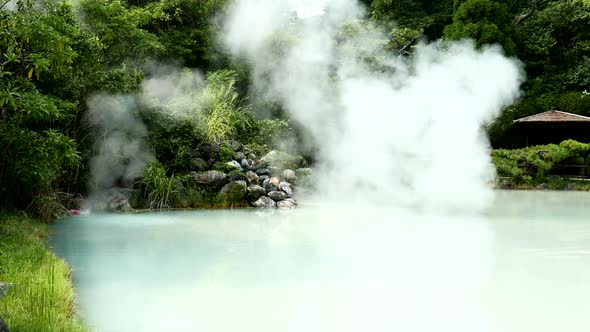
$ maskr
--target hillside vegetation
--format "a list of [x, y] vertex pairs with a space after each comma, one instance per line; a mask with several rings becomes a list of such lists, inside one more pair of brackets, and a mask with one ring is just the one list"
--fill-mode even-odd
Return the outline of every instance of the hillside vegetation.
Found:
[[[0, 198], [4, 207], [27, 210], [37, 214], [49, 205], [47, 197], [59, 198], [58, 192], [86, 194], [99, 185], [141, 185], [141, 174], [150, 161], [157, 160], [170, 182], [156, 185], [172, 189], [175, 177], [188, 169], [192, 151], [201, 144], [224, 147], [234, 141], [250, 145], [250, 150], [290, 149], [312, 162], [314, 149], [296, 150], [305, 135], [301, 128], [289, 118], [281, 104], [251, 98], [249, 70], [247, 65], [230, 59], [218, 45], [219, 19], [231, 1], [221, 0], [199, 1], [178, 0], [140, 1], [123, 0], [37, 1], [5, 1], [0, 1]], [[415, 0], [363, 0], [369, 14], [365, 21], [355, 25], [371, 24], [381, 26], [388, 32], [387, 50], [412, 60], [415, 44], [473, 38], [479, 48], [498, 43], [507, 55], [516, 57], [524, 63], [527, 79], [523, 85], [521, 99], [509, 107], [498, 120], [486, 126], [493, 148], [510, 148], [517, 145], [509, 129], [513, 119], [553, 109], [590, 116], [590, 8], [587, 1], [567, 0], [453, 0], [437, 1]], [[124, 105], [131, 117], [142, 119], [143, 126], [121, 133], [121, 137], [132, 134], [141, 136], [149, 153], [141, 164], [123, 177], [104, 184], [90, 176], [93, 160], [113, 135], [97, 128], [93, 106]], [[181, 82], [181, 98], [167, 99], [160, 95], [150, 95], [147, 87], [153, 77], [176, 75], [175, 82]], [[175, 195], [156, 198], [152, 193], [156, 206], [162, 206]], [[514, 166], [503, 163], [499, 172], [513, 174]], [[526, 175], [534, 178], [547, 169], [540, 161], [535, 174]], [[224, 155], [218, 155], [214, 160], [225, 161]], [[209, 169], [225, 167], [221, 165], [208, 165]], [[107, 122], [117, 123], [114, 116]], [[111, 99], [99, 99], [107, 94]]]

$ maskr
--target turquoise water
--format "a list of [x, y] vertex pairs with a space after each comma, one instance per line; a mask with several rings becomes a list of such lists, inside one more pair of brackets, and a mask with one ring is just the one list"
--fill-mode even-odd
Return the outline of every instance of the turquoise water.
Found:
[[80, 314], [97, 331], [405, 331], [585, 332], [590, 330], [590, 194], [570, 192], [499, 192], [494, 205], [487, 212], [473, 215], [431, 215], [384, 207], [327, 206], [307, 204], [290, 211], [231, 210], [207, 210], [121, 215], [92, 214], [64, 219], [56, 224], [52, 241], [55, 251], [72, 265]]

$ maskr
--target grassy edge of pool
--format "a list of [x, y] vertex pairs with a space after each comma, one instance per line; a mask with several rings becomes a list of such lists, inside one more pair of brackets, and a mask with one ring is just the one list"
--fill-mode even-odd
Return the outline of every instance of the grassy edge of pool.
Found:
[[41, 221], [23, 216], [0, 213], [0, 282], [13, 284], [0, 299], [0, 314], [12, 332], [58, 331], [62, 332], [79, 331], [89, 331], [81, 322], [75, 311], [75, 294], [71, 278], [71, 270], [65, 261], [57, 257], [48, 246], [48, 224]]

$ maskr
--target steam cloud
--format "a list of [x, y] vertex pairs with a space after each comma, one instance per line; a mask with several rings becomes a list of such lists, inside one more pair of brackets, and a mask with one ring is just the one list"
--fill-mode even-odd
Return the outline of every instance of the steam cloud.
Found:
[[[319, 145], [319, 186], [325, 199], [341, 201], [349, 199], [423, 208], [430, 211], [452, 209], [476, 211], [488, 205], [493, 195], [490, 186], [494, 173], [489, 154], [487, 141], [481, 126], [497, 117], [502, 109], [517, 99], [523, 76], [518, 61], [505, 57], [498, 46], [477, 50], [469, 40], [441, 47], [437, 45], [420, 45], [411, 64], [383, 49], [381, 41], [387, 38], [377, 29], [369, 27], [346, 38], [340, 38], [345, 25], [355, 24], [366, 13], [356, 0], [327, 0], [324, 15], [301, 15], [306, 6], [296, 8], [301, 19], [295, 20], [288, 13], [295, 8], [292, 0], [237, 0], [226, 17], [223, 42], [233, 55], [244, 57], [252, 63], [254, 83], [258, 91], [279, 98], [292, 117], [308, 130]], [[360, 60], [360, 50], [366, 55], [376, 55], [378, 65], [386, 69], [376, 72], [368, 62]], [[283, 46], [279, 52], [277, 42]]]
[[149, 68], [152, 77], [145, 80], [139, 93], [128, 95], [97, 94], [91, 97], [87, 102], [89, 110], [87, 120], [98, 133], [95, 155], [91, 161], [91, 180], [92, 188], [98, 193], [112, 187], [130, 187], [133, 183], [142, 173], [148, 162], [155, 159], [147, 143], [147, 127], [139, 116], [139, 109], [149, 107], [159, 113], [159, 120], [173, 122], [180, 119], [191, 118], [198, 122], [202, 112], [201, 104], [206, 92], [206, 86], [201, 73], [195, 70], [187, 70], [181, 71], [174, 67], [161, 65]]
[[94, 189], [99, 191], [118, 186], [129, 186], [142, 172], [147, 162], [153, 158], [146, 145], [147, 129], [136, 113], [137, 109], [137, 100], [133, 96], [113, 95], [95, 95], [88, 100], [88, 121], [100, 132], [97, 140], [96, 153], [91, 162], [92, 185]]
[[0, 1], [0, 8], [1, 8], [8, 11], [15, 11], [17, 8], [17, 1], [15, 0], [7, 0], [9, 1], [3, 0], [5, 1]]

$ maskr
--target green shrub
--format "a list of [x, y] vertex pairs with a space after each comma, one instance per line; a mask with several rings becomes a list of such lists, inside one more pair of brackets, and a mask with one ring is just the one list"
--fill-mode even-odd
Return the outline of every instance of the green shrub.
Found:
[[220, 145], [217, 159], [221, 162], [228, 162], [234, 160], [236, 155], [234, 151], [231, 147], [224, 145]]
[[228, 174], [234, 171], [239, 171], [237, 168], [228, 164], [227, 163], [227, 162], [218, 161], [214, 163], [212, 167], [213, 169], [214, 170], [222, 172]]
[[28, 213], [37, 218], [44, 221], [51, 221], [64, 216], [68, 213], [67, 209], [58, 201], [56, 197], [49, 195], [41, 195], [34, 197], [31, 203], [27, 209]]
[[255, 143], [245, 144], [243, 150], [248, 152], [252, 152], [253, 153], [260, 158], [261, 157], [265, 155], [271, 150], [268, 145], [264, 144]]
[[143, 174], [141, 184], [145, 185], [149, 207], [159, 209], [172, 207], [178, 200], [179, 192], [178, 187], [180, 182], [177, 180], [176, 176], [167, 177], [164, 167], [159, 162], [151, 162]]
[[258, 124], [259, 129], [259, 133], [255, 143], [273, 145], [273, 143], [291, 139], [294, 137], [293, 130], [288, 122], [284, 120], [280, 119], [267, 119], [260, 120]]
[[44, 194], [57, 185], [67, 171], [80, 166], [80, 157], [77, 150], [75, 141], [56, 130], [52, 129], [36, 131], [23, 127], [16, 126], [11, 123], [0, 124], [0, 177], [0, 200], [13, 203], [17, 206], [29, 201], [36, 195]]
[[554, 144], [535, 146], [519, 149], [510, 150], [504, 149], [497, 149], [492, 151], [492, 160], [496, 168], [498, 175], [508, 177], [517, 183], [524, 183], [531, 184], [534, 182], [538, 183], [546, 181], [549, 174], [554, 170], [556, 165], [563, 163], [583, 165], [588, 156], [590, 149], [590, 144], [580, 143], [573, 140], [567, 140], [562, 142], [558, 145]]

